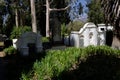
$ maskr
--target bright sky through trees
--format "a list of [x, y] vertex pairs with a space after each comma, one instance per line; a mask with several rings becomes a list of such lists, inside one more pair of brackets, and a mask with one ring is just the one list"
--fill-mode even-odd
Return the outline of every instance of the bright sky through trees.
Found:
[[[72, 21], [77, 20], [81, 20], [86, 21], [87, 17], [87, 13], [86, 12], [87, 8], [86, 5], [86, 1], [84, 0], [74, 0], [76, 1], [72, 0], [71, 1], [71, 5], [70, 3], [71, 7], [69, 14], [70, 18]], [[81, 14], [79, 14], [79, 5], [81, 2], [83, 9], [83, 13]]]

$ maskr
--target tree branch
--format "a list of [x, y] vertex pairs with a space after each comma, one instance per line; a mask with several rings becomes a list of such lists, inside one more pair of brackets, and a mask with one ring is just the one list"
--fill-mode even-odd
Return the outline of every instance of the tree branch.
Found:
[[50, 4], [54, 1], [52, 0], [48, 3]]
[[53, 9], [49, 8], [49, 11], [60, 11], [67, 10], [70, 6], [69, 5], [64, 8], [56, 9], [58, 8], [51, 8]]

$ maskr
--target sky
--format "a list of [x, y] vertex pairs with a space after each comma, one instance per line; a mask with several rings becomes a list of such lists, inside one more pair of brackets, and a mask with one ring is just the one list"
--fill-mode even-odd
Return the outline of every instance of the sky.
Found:
[[[75, 20], [79, 20], [86, 21], [87, 20], [87, 16], [86, 9], [87, 11], [86, 2], [85, 0], [75, 0], [77, 1], [72, 0], [70, 6], [71, 4], [71, 8], [69, 14], [70, 18], [73, 22]], [[79, 4], [81, 1], [83, 8], [83, 14], [79, 15], [79, 11], [78, 7], [79, 9]]]

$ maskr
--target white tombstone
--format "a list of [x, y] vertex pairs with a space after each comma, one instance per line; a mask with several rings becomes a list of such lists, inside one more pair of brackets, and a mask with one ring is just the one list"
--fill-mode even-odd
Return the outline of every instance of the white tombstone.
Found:
[[113, 30], [113, 26], [111, 26], [108, 24], [109, 25], [102, 24], [98, 24], [98, 28], [99, 36], [99, 45], [105, 45], [106, 43], [106, 35], [107, 37], [106, 32], [110, 30], [112, 31]]
[[23, 56], [28, 56], [29, 54], [29, 50], [30, 52], [29, 47], [28, 45], [30, 44], [34, 44], [35, 50], [37, 53], [41, 52], [42, 50], [42, 46], [41, 35], [38, 34], [33, 32], [27, 32], [23, 34], [22, 34], [20, 38], [18, 39], [17, 44], [17, 48]]
[[106, 43], [106, 36], [107, 26], [106, 28], [105, 24], [98, 24], [98, 29], [99, 35], [98, 39], [99, 37], [99, 45], [105, 45]]

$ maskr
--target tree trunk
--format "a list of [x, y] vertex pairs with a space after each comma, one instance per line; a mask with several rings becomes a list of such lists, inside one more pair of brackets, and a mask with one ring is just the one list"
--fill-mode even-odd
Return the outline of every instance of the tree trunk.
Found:
[[37, 29], [36, 20], [36, 15], [35, 6], [35, 2], [34, 1], [36, 0], [30, 0], [31, 4], [31, 11], [32, 23], [32, 31], [36, 33], [37, 33]]
[[24, 18], [23, 20], [24, 15], [24, 11], [23, 13], [21, 9], [19, 15], [20, 13], [19, 18], [20, 23], [19, 21], [20, 25], [19, 23], [20, 26], [24, 26], [23, 22]]
[[69, 4], [67, 7], [58, 9], [54, 8], [51, 9], [50, 6], [51, 1], [50, 3], [49, 0], [46, 0], [46, 37], [50, 37], [49, 22], [49, 18], [51, 10], [52, 11], [60, 11], [67, 10], [69, 8]]
[[49, 32], [50, 34], [49, 29], [49, 17], [50, 13], [49, 9], [50, 7], [49, 6], [49, 2], [50, 1], [46, 0], [46, 37], [50, 37]]
[[120, 0], [101, 0], [101, 2], [104, 12], [107, 25], [109, 23], [113, 25], [114, 29], [113, 33], [114, 35], [113, 36], [112, 47], [118, 49], [120, 49]]
[[16, 7], [15, 12], [15, 19], [16, 27], [18, 27], [19, 26], [18, 21], [18, 11]]

